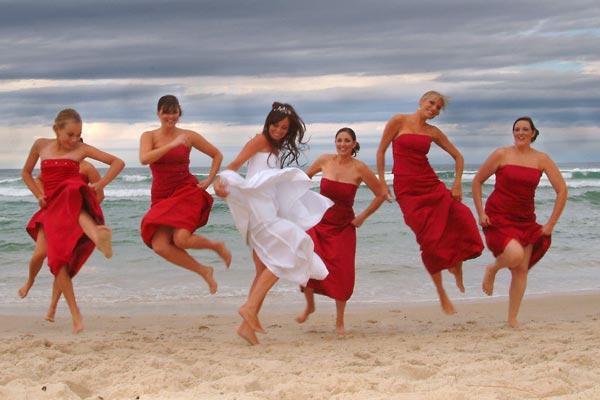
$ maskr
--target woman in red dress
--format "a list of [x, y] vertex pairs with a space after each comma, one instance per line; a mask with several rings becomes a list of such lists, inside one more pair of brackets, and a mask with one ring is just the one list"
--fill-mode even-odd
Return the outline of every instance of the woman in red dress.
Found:
[[[47, 244], [43, 230], [38, 230], [36, 238], [35, 247], [29, 263], [29, 272], [27, 281], [18, 291], [19, 297], [24, 298], [28, 295], [29, 291], [33, 285], [36, 278], [40, 271], [47, 254]], [[95, 167], [89, 162], [82, 160], [79, 166], [79, 172], [85, 183], [90, 183], [94, 184], [100, 180], [101, 176]], [[54, 318], [57, 306], [61, 294], [56, 281], [54, 282], [51, 302], [45, 319], [50, 322], [54, 322]], [[40, 193], [44, 193], [43, 183], [39, 177], [34, 180]], [[95, 193], [99, 204], [104, 198], [104, 194], [102, 188]]]
[[[101, 151], [80, 141], [82, 126], [81, 118], [75, 110], [65, 109], [58, 114], [53, 128], [56, 134], [56, 139], [38, 139], [32, 147], [22, 171], [22, 178], [28, 187], [38, 200], [41, 209], [31, 219], [27, 226], [27, 231], [35, 241], [42, 234], [47, 246], [47, 255], [49, 268], [55, 276], [55, 290], [64, 294], [72, 316], [74, 334], [83, 330], [83, 320], [76, 302], [72, 284], [72, 280], [90, 255], [95, 246], [108, 258], [112, 257], [111, 232], [104, 224], [104, 217], [98, 203], [97, 196], [109, 182], [117, 176], [124, 166], [123, 160]], [[80, 161], [85, 158], [92, 158], [110, 165], [106, 175], [97, 182], [89, 185], [80, 176]], [[32, 172], [39, 158], [41, 161], [41, 180], [43, 184], [43, 193], [36, 185]]]
[[[478, 257], [484, 249], [476, 222], [470, 210], [462, 202], [462, 188], [461, 183], [464, 161], [461, 154], [440, 129], [426, 122], [435, 118], [446, 105], [446, 98], [438, 92], [430, 91], [421, 96], [418, 109], [412, 114], [406, 115], [400, 114], [393, 117], [387, 122], [377, 153], [377, 166], [380, 179], [386, 190], [385, 177], [385, 152], [392, 142], [393, 154], [394, 193], [403, 213], [405, 222], [414, 232], [421, 251], [422, 260], [436, 287], [443, 311], [447, 314], [455, 314], [455, 309], [443, 288], [441, 271], [447, 269], [454, 275], [458, 289], [463, 293], [462, 265], [463, 261]], [[433, 141], [455, 159], [455, 177], [451, 191], [440, 181], [428, 161], [427, 154]]]
[[[526, 288], [529, 269], [541, 259], [550, 246], [552, 232], [565, 206], [567, 197], [567, 187], [559, 169], [547, 154], [536, 150], [531, 145], [539, 133], [530, 117], [521, 117], [514, 122], [513, 129], [514, 145], [495, 150], [479, 169], [472, 183], [473, 198], [485, 236], [487, 245], [496, 258], [495, 262], [486, 268], [482, 285], [483, 292], [492, 296], [496, 273], [503, 268], [509, 268], [512, 275], [509, 296], [508, 324], [512, 327], [518, 327], [517, 316]], [[539, 225], [536, 221], [534, 198], [542, 173], [546, 174], [557, 195], [552, 213], [545, 225]], [[494, 173], [496, 180], [494, 190], [488, 198], [484, 210], [482, 206], [482, 184]]]
[[[355, 278], [356, 230], [372, 213], [376, 211], [385, 199], [386, 195], [377, 178], [367, 165], [354, 158], [360, 149], [355, 132], [350, 128], [341, 128], [335, 135], [336, 154], [326, 154], [319, 157], [306, 172], [311, 179], [317, 172], [323, 172], [319, 192], [333, 201], [334, 205], [328, 209], [319, 224], [307, 231], [314, 243], [314, 250], [324, 262], [329, 273], [324, 280], [310, 279], [304, 289], [307, 304], [304, 312], [296, 318], [297, 322], [302, 323], [315, 311], [314, 292], [335, 299], [336, 307], [336, 332], [341, 335], [345, 334], [344, 315], [346, 303], [353, 293]], [[375, 195], [370, 205], [356, 217], [353, 210], [354, 198], [361, 182], [365, 182]]]
[[[150, 247], [159, 255], [172, 263], [199, 274], [207, 282], [211, 295], [217, 292], [217, 284], [213, 277], [213, 269], [200, 263], [188, 254], [187, 249], [209, 249], [215, 251], [224, 261], [227, 267], [231, 264], [231, 255], [223, 242], [214, 242], [193, 232], [207, 223], [213, 200], [211, 195], [206, 192], [206, 188], [211, 184], [221, 164], [222, 155], [218, 149], [196, 132], [175, 127], [181, 115], [181, 108], [176, 97], [171, 95], [160, 97], [157, 108], [157, 114], [161, 124], [160, 128], [142, 133], [140, 144], [140, 160], [143, 165], [150, 164], [153, 178], [151, 193], [151, 207], [141, 221], [141, 235], [145, 244]], [[192, 147], [212, 158], [211, 168], [208, 177], [200, 183], [189, 171], [189, 156]]]

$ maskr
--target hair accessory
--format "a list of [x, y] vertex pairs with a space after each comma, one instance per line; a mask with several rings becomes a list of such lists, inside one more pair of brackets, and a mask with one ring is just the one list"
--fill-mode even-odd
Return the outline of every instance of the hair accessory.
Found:
[[284, 105], [280, 105], [276, 107], [273, 107], [272, 111], [274, 111], [282, 113], [287, 115], [291, 115], [291, 110], [284, 106]]

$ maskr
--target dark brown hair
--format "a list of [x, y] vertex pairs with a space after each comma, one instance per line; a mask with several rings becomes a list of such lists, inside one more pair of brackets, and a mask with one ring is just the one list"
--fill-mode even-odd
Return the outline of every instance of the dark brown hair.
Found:
[[336, 133], [335, 137], [337, 140], [338, 135], [343, 132], [345, 132], [349, 134], [354, 142], [355, 142], [355, 145], [352, 151], [352, 156], [355, 158], [360, 149], [360, 145], [357, 141], [355, 132], [350, 128], [348, 127], [344, 127], [340, 129]]
[[157, 106], [157, 112], [174, 113], [178, 112], [181, 117], [182, 113], [182, 109], [176, 96], [172, 95], [163, 95], [159, 100]]
[[[264, 125], [262, 133], [273, 148], [279, 150], [280, 166], [283, 167], [288, 166], [293, 163], [298, 164], [298, 159], [301, 153], [305, 148], [307, 142], [303, 141], [306, 128], [305, 124], [291, 105], [286, 103], [274, 102], [271, 110], [267, 116]], [[287, 117], [289, 121], [289, 128], [286, 136], [279, 141], [274, 140], [269, 134], [269, 127], [281, 121]]]
[[535, 126], [531, 117], [525, 116], [524, 116], [515, 120], [513, 124], [513, 131], [514, 131], [516, 124], [520, 121], [526, 121], [528, 122], [533, 133], [533, 136], [531, 140], [532, 144], [535, 141], [539, 134], [539, 131]]

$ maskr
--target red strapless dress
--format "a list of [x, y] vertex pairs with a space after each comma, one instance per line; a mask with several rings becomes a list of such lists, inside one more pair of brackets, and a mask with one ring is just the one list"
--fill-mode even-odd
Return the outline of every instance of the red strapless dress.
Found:
[[420, 246], [422, 260], [430, 275], [451, 267], [462, 261], [478, 257], [482, 253], [483, 245], [474, 217], [468, 207], [453, 198], [444, 183], [440, 181], [428, 161], [427, 156], [432, 140], [431, 136], [418, 134], [402, 134], [393, 140], [394, 176], [394, 192], [403, 214], [405, 222], [413, 231]]
[[337, 300], [346, 301], [351, 297], [354, 288], [355, 276], [356, 229], [351, 223], [354, 217], [353, 205], [358, 186], [353, 184], [335, 181], [323, 178], [320, 185], [320, 193], [333, 201], [334, 205], [326, 211], [321, 221], [307, 232], [314, 242], [314, 251], [324, 262], [329, 273], [324, 280], [318, 280], [310, 279], [307, 284], [316, 293], [328, 296]]
[[485, 211], [489, 218], [491, 225], [483, 229], [487, 245], [496, 257], [502, 253], [510, 240], [515, 238], [522, 246], [533, 245], [532, 255], [530, 259], [529, 268], [536, 264], [543, 256], [551, 245], [551, 237], [542, 234], [542, 226], [536, 222], [534, 202], [535, 192], [543, 172], [535, 168], [515, 165], [505, 165], [498, 168], [495, 174], [496, 180], [494, 190], [489, 197], [485, 206]]
[[59, 272], [61, 267], [66, 265], [71, 277], [75, 276], [95, 248], [94, 244], [83, 232], [79, 224], [79, 215], [82, 209], [88, 212], [93, 219], [99, 224], [104, 224], [104, 219], [102, 211], [98, 203], [95, 192], [87, 185], [86, 180], [79, 172], [79, 162], [68, 159], [48, 159], [41, 162], [41, 179], [46, 197], [47, 207], [34, 214], [26, 227], [27, 231], [32, 238], [36, 240], [39, 227], [43, 227], [47, 243], [47, 259], [51, 271], [55, 276]]
[[205, 225], [208, 220], [213, 201], [212, 196], [197, 186], [198, 181], [189, 171], [189, 157], [191, 148], [181, 145], [172, 149], [155, 162], [150, 165], [153, 179], [151, 190], [151, 207], [141, 221], [141, 235], [144, 242], [147, 246], [152, 247], [152, 239], [159, 226], [165, 226], [184, 229], [193, 232], [198, 228]]

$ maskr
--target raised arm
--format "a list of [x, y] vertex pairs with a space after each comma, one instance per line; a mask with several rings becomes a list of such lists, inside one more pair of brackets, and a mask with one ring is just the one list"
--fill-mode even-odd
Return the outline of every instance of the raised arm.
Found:
[[568, 193], [567, 186], [558, 167], [556, 165], [545, 153], [542, 160], [542, 167], [556, 193], [556, 197], [553, 210], [547, 222], [542, 228], [544, 235], [551, 235], [554, 228], [566, 204]]
[[322, 171], [323, 164], [326, 159], [327, 155], [320, 155], [306, 171], [307, 177], [311, 178], [316, 174]]
[[[80, 162], [80, 172], [86, 176], [90, 184], [93, 184], [101, 180], [101, 176], [96, 168], [90, 163], [84, 160]], [[104, 199], [104, 191], [102, 190], [98, 193], [97, 191], [97, 198], [98, 202], [102, 202]]]
[[437, 128], [434, 128], [433, 141], [450, 155], [455, 161], [455, 176], [453, 185], [451, 189], [452, 197], [457, 200], [462, 201], [462, 176], [464, 168], [464, 158], [458, 149], [454, 146], [443, 132]]
[[209, 142], [202, 136], [195, 132], [189, 131], [189, 135], [191, 140], [191, 145], [196, 149], [212, 158], [211, 166], [208, 177], [199, 183], [198, 186], [205, 189], [212, 183], [221, 165], [223, 158], [222, 153], [213, 145]]
[[478, 216], [480, 225], [483, 227], [489, 226], [490, 222], [488, 217], [484, 211], [482, 201], [482, 185], [488, 178], [496, 172], [502, 160], [504, 151], [503, 149], [498, 149], [492, 153], [480, 167], [472, 181], [472, 194], [474, 203]]
[[35, 166], [39, 158], [39, 153], [40, 147], [44, 144], [47, 139], [39, 139], [34, 142], [31, 148], [28, 156], [24, 165], [22, 169], [21, 175], [24, 182], [32, 193], [37, 199], [39, 204], [42, 208], [46, 206], [45, 198], [43, 191], [39, 188], [34, 179], [32, 173]]
[[105, 175], [100, 180], [95, 183], [89, 184], [96, 192], [100, 196], [103, 190], [121, 171], [124, 168], [125, 164], [121, 159], [111, 154], [102, 151], [92, 146], [86, 144], [82, 144], [84, 147], [84, 158], [91, 158], [109, 165], [109, 167]]
[[351, 224], [359, 228], [364, 221], [380, 207], [387, 197], [387, 193], [374, 173], [369, 169], [367, 165], [359, 161], [358, 168], [361, 178], [371, 190], [375, 196], [367, 208], [354, 218]]
[[153, 139], [152, 132], [144, 132], [140, 139], [140, 143], [139, 158], [142, 165], [150, 164], [158, 160], [170, 150], [180, 145], [184, 145], [188, 147], [191, 145], [191, 138], [189, 134], [182, 134], [178, 135], [170, 142], [153, 150]]

